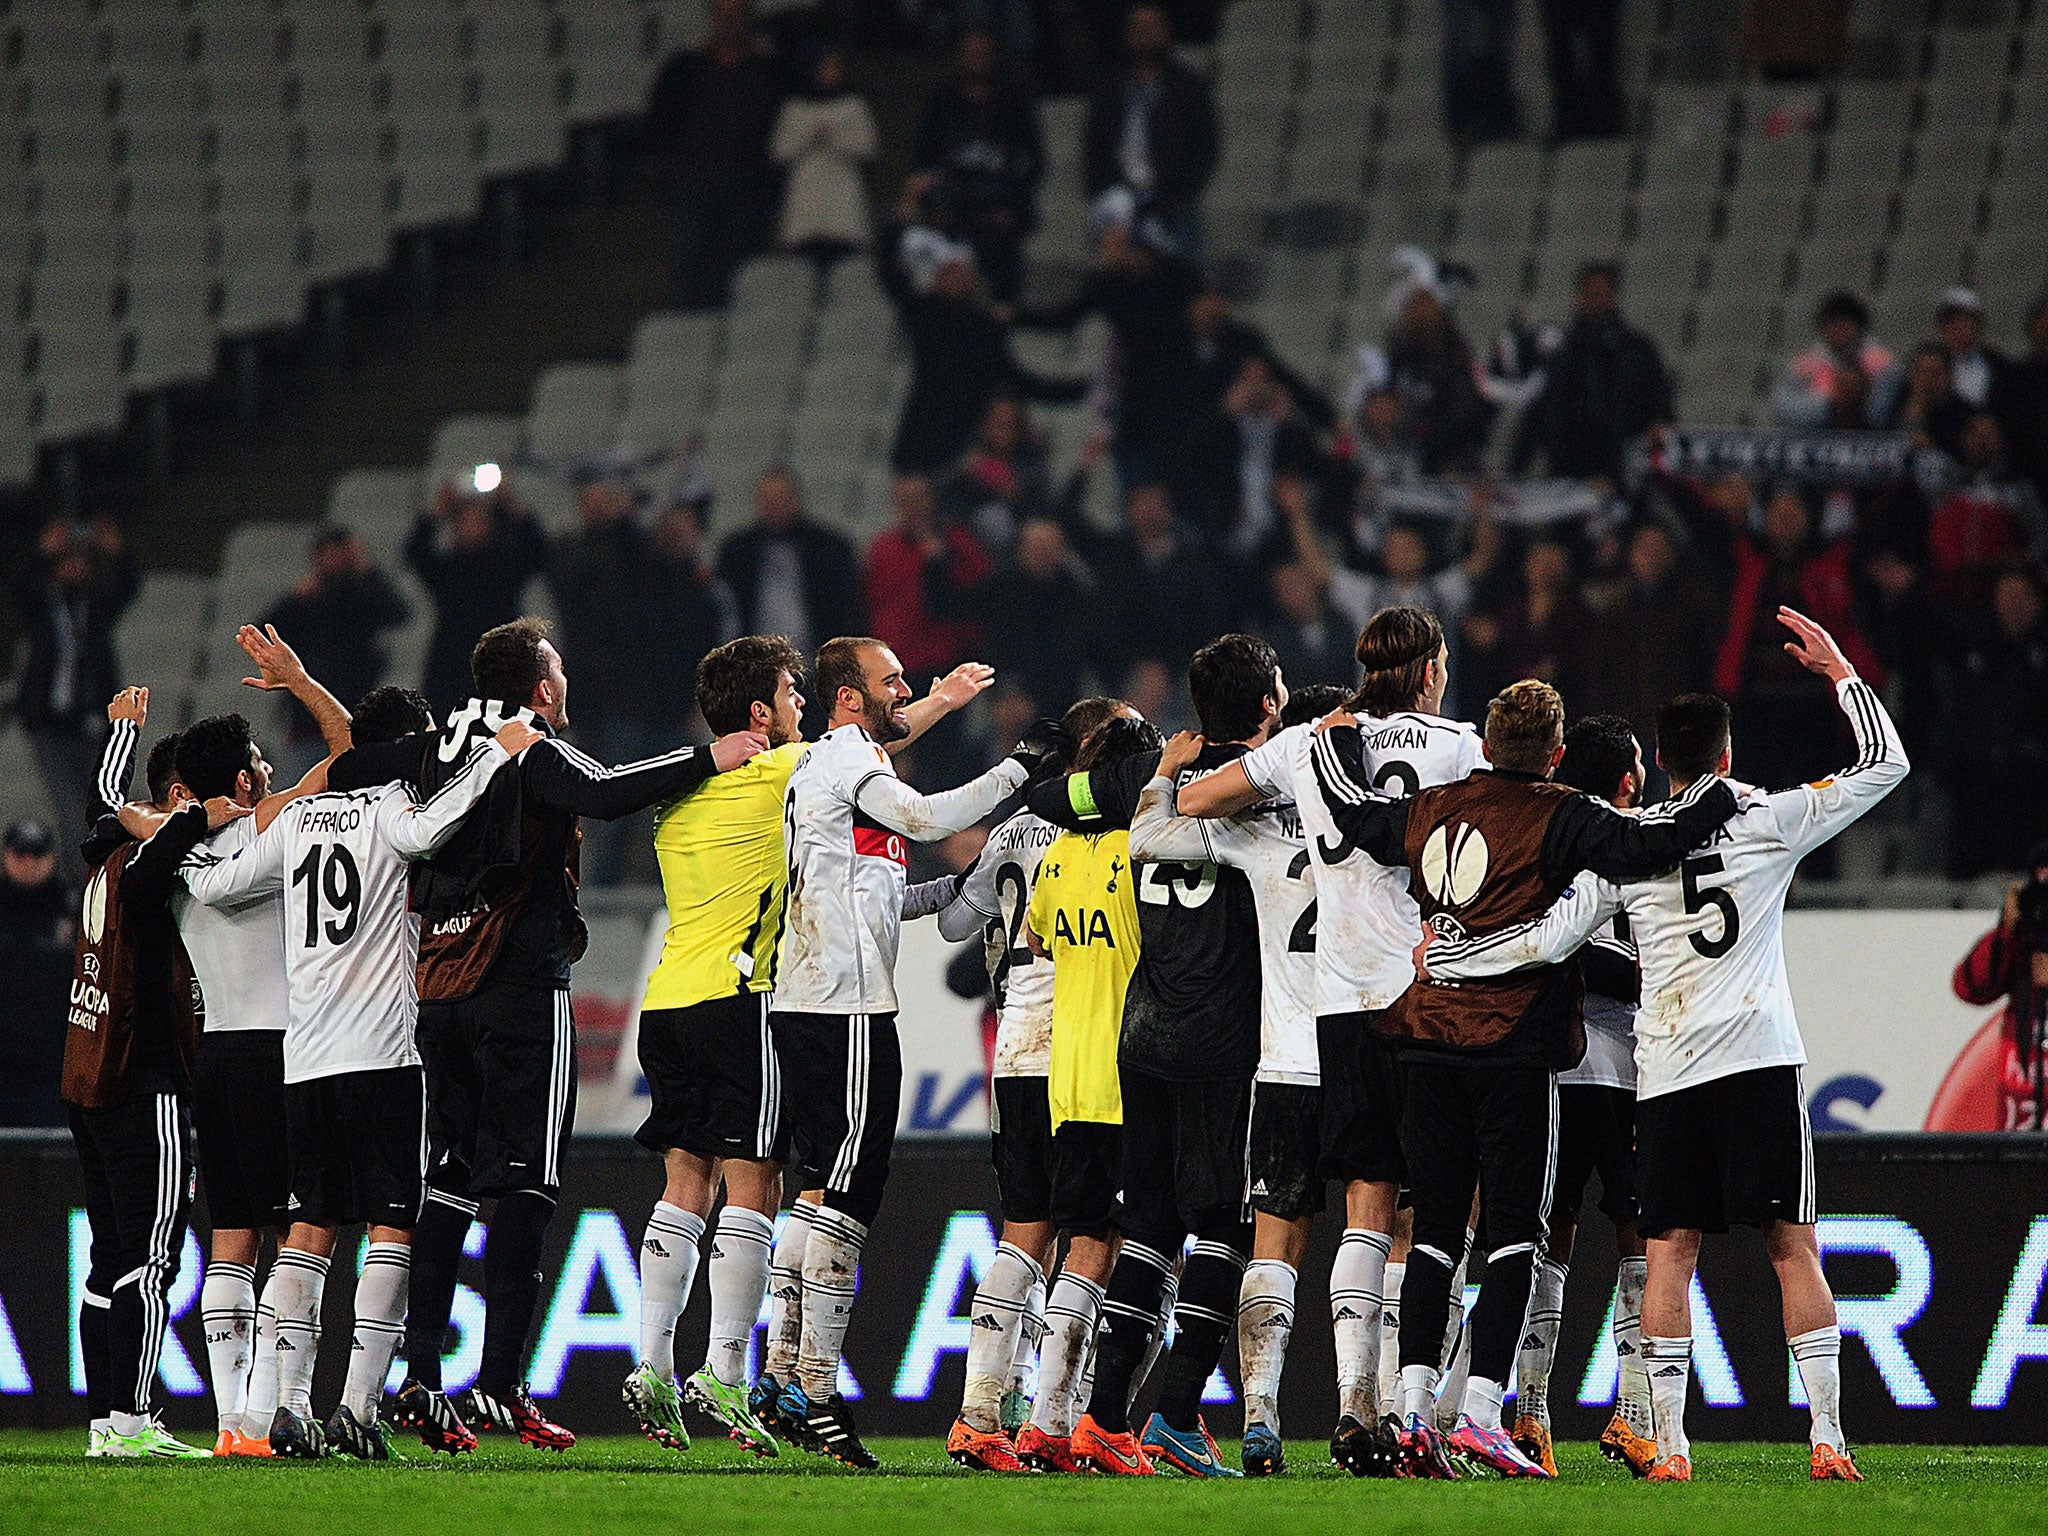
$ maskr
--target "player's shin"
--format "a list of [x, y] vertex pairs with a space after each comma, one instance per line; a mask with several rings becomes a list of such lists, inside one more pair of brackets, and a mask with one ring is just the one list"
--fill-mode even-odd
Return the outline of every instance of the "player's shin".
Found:
[[1567, 1274], [1566, 1266], [1547, 1260], [1538, 1265], [1526, 1323], [1517, 1356], [1517, 1386], [1518, 1414], [1535, 1417], [1547, 1431], [1551, 1425], [1547, 1393], [1561, 1320], [1563, 1295]]
[[330, 1261], [325, 1257], [291, 1247], [279, 1251], [273, 1274], [276, 1315], [274, 1351], [276, 1357], [279, 1406], [309, 1419], [312, 1415], [310, 1392], [318, 1350], [322, 1302]]
[[1382, 1287], [1377, 1395], [1380, 1412], [1402, 1414], [1400, 1370], [1401, 1300], [1408, 1266], [1404, 1260], [1386, 1264]]
[[1004, 1387], [1023, 1327], [1032, 1288], [1044, 1280], [1038, 1262], [1011, 1243], [1000, 1243], [995, 1257], [977, 1289], [970, 1310], [970, 1333], [961, 1416], [973, 1429], [986, 1434], [999, 1431]]
[[843, 1211], [822, 1208], [813, 1219], [806, 1245], [803, 1272], [802, 1328], [796, 1374], [812, 1404], [826, 1403], [835, 1393], [839, 1366], [856, 1294], [859, 1258], [868, 1228]]
[[1461, 1409], [1482, 1429], [1500, 1428], [1501, 1402], [1515, 1362], [1524, 1322], [1529, 1312], [1535, 1260], [1534, 1243], [1512, 1245], [1489, 1255], [1484, 1286], [1468, 1323], [1470, 1376], [1459, 1400]]
[[1379, 1381], [1381, 1359], [1383, 1290], [1389, 1271], [1388, 1258], [1391, 1238], [1386, 1234], [1359, 1227], [1345, 1230], [1332, 1263], [1330, 1290], [1340, 1414], [1368, 1426], [1376, 1420], [1380, 1404]]
[[278, 1373], [275, 1346], [275, 1298], [276, 1270], [274, 1264], [257, 1301], [251, 1343], [252, 1361], [248, 1381], [241, 1431], [247, 1437], [258, 1440], [266, 1439], [278, 1405]]
[[241, 1432], [253, 1354], [256, 1302], [254, 1265], [221, 1261], [207, 1266], [201, 1292], [201, 1311], [217, 1413], [217, 1428], [224, 1432]]
[[1815, 1446], [1825, 1445], [1838, 1452], [1847, 1448], [1840, 1420], [1840, 1331], [1837, 1325], [1830, 1325], [1808, 1331], [1788, 1340], [1790, 1351], [1797, 1366], [1810, 1408], [1810, 1443]]
[[[1224, 1342], [1235, 1320], [1237, 1299], [1246, 1262], [1243, 1248], [1223, 1241], [1203, 1240], [1196, 1242], [1183, 1273], [1174, 1310], [1175, 1338], [1165, 1362], [1157, 1411], [1171, 1429], [1192, 1433], [1198, 1426], [1200, 1396], [1219, 1359]], [[1250, 1247], [1248, 1232], [1243, 1247]]]
[[1411, 1248], [1399, 1297], [1400, 1415], [1405, 1422], [1419, 1415], [1426, 1421], [1434, 1416], [1435, 1386], [1441, 1370], [1452, 1304], [1451, 1282], [1455, 1261], [1443, 1251], [1418, 1240]]
[[366, 1427], [375, 1424], [386, 1379], [404, 1331], [410, 1269], [410, 1247], [405, 1242], [372, 1242], [368, 1245], [354, 1298], [355, 1321], [353, 1347], [342, 1398], [358, 1423]]
[[1172, 1262], [1164, 1251], [1126, 1236], [1105, 1291], [1101, 1310], [1105, 1326], [1097, 1344], [1096, 1374], [1087, 1400], [1087, 1413], [1106, 1433], [1128, 1433], [1131, 1392], [1145, 1359], [1152, 1333], [1159, 1323]]
[[1276, 1259], [1260, 1259], [1248, 1263], [1241, 1282], [1237, 1317], [1238, 1350], [1243, 1386], [1246, 1425], [1261, 1424], [1279, 1433], [1278, 1393], [1293, 1322], [1298, 1274], [1294, 1267]]
[[1691, 1367], [1692, 1343], [1690, 1336], [1665, 1338], [1646, 1336], [1643, 1341], [1645, 1363], [1650, 1379], [1657, 1449], [1660, 1462], [1674, 1455], [1689, 1457], [1690, 1448], [1684, 1425], [1684, 1415]]
[[442, 1386], [441, 1351], [449, 1323], [464, 1244], [479, 1208], [476, 1202], [446, 1191], [429, 1187], [419, 1224], [413, 1233], [405, 1347], [408, 1377], [437, 1392]]
[[1613, 1336], [1618, 1365], [1617, 1409], [1630, 1429], [1644, 1438], [1653, 1438], [1650, 1377], [1643, 1357], [1641, 1318], [1647, 1274], [1647, 1258], [1640, 1256], [1627, 1256], [1620, 1259]]
[[1063, 1271], [1056, 1280], [1046, 1305], [1046, 1328], [1040, 1367], [1039, 1389], [1030, 1420], [1041, 1432], [1058, 1440], [1070, 1436], [1076, 1421], [1081, 1379], [1086, 1367], [1105, 1296], [1104, 1287], [1082, 1276]]
[[1018, 1416], [1027, 1413], [1037, 1391], [1037, 1361], [1046, 1333], [1046, 1308], [1049, 1298], [1048, 1282], [1041, 1276], [1027, 1297], [1025, 1312], [1010, 1366], [1005, 1376], [1002, 1411], [1006, 1430], [1022, 1426], [1017, 1423]]
[[697, 1268], [705, 1223], [700, 1215], [663, 1200], [655, 1204], [645, 1229], [639, 1256], [641, 1287], [640, 1360], [663, 1382], [672, 1381], [675, 1375], [674, 1336], [679, 1317], [687, 1305]]
[[527, 1342], [538, 1303], [542, 1280], [540, 1262], [546, 1231], [557, 1203], [551, 1195], [524, 1189], [498, 1198], [493, 1213], [485, 1250], [486, 1310], [485, 1336], [477, 1385], [486, 1393], [499, 1398], [510, 1394], [520, 1383]]
[[808, 1237], [819, 1207], [811, 1201], [798, 1199], [783, 1220], [781, 1230], [776, 1239], [769, 1271], [769, 1293], [773, 1307], [763, 1374], [785, 1385], [795, 1377], [802, 1330], [803, 1276]]
[[773, 1219], [758, 1211], [728, 1204], [720, 1216], [708, 1265], [711, 1316], [707, 1366], [722, 1385], [744, 1388], [751, 1343], [769, 1281], [772, 1249], [775, 1239]]

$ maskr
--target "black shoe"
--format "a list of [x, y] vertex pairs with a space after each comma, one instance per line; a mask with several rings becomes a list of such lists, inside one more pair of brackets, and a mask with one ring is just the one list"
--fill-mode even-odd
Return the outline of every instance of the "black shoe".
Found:
[[1369, 1475], [1363, 1470], [1363, 1464], [1371, 1454], [1373, 1442], [1373, 1432], [1350, 1414], [1340, 1417], [1330, 1441], [1330, 1463], [1357, 1476]]
[[773, 1378], [765, 1374], [756, 1381], [749, 1394], [749, 1407], [758, 1421], [779, 1440], [794, 1443], [791, 1428], [780, 1410], [781, 1386]]
[[288, 1407], [279, 1406], [270, 1427], [269, 1440], [273, 1456], [300, 1459], [321, 1459], [326, 1449], [324, 1430], [317, 1420], [300, 1415]]
[[477, 1450], [477, 1438], [442, 1389], [428, 1387], [409, 1377], [402, 1385], [392, 1404], [392, 1422], [417, 1432], [428, 1449], [454, 1455]]
[[503, 1392], [489, 1393], [479, 1386], [473, 1387], [462, 1397], [461, 1410], [464, 1416], [479, 1427], [497, 1428], [516, 1433], [520, 1440], [530, 1446], [561, 1451], [575, 1446], [576, 1438], [573, 1432], [547, 1418], [534, 1403], [528, 1387], [522, 1384]]
[[393, 1459], [384, 1425], [375, 1419], [365, 1426], [348, 1406], [341, 1404], [327, 1422], [325, 1430], [328, 1445], [333, 1453], [367, 1461], [384, 1462]]
[[1382, 1415], [1372, 1432], [1364, 1460], [1364, 1467], [1356, 1475], [1379, 1478], [1395, 1478], [1401, 1475], [1402, 1453], [1400, 1422], [1395, 1415], [1388, 1413]]
[[871, 1470], [879, 1467], [879, 1461], [863, 1444], [850, 1418], [844, 1399], [836, 1392], [827, 1402], [811, 1404], [803, 1422], [799, 1447], [857, 1469]]

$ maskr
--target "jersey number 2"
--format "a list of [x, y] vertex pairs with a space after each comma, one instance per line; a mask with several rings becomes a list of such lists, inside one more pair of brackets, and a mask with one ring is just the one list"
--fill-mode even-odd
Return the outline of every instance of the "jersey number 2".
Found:
[[1719, 909], [1722, 917], [1722, 932], [1718, 938], [1709, 939], [1697, 931], [1689, 936], [1690, 944], [1703, 957], [1713, 959], [1723, 956], [1736, 944], [1739, 934], [1739, 916], [1733, 894], [1724, 888], [1702, 887], [1699, 883], [1700, 876], [1723, 873], [1724, 860], [1717, 854], [1707, 854], [1685, 859], [1680, 867], [1684, 909], [1689, 914], [1700, 914], [1710, 906]]
[[1006, 986], [1009, 975], [1018, 967], [1027, 967], [1035, 960], [1032, 951], [1019, 942], [1029, 903], [1029, 895], [1021, 866], [1013, 861], [998, 866], [994, 881], [999, 906], [1007, 905], [1010, 911], [1001, 966], [993, 984], [1000, 990]]
[[[1288, 949], [1289, 953], [1313, 953], [1316, 949], [1317, 900], [1312, 898], [1300, 914], [1289, 935]], [[1290, 863], [1287, 873], [1289, 879], [1299, 879], [1308, 873], [1310, 854], [1305, 848], [1296, 854]]]
[[[291, 877], [294, 890], [302, 884], [306, 887], [304, 947], [317, 947], [323, 933], [330, 943], [345, 944], [355, 933], [360, 918], [361, 880], [356, 863], [346, 846], [313, 844]], [[337, 915], [322, 925], [323, 897], [325, 906]]]

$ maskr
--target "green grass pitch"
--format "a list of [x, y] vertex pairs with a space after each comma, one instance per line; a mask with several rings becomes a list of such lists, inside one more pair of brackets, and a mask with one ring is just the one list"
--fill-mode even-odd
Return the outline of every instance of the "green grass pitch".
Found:
[[1923, 1532], [1944, 1536], [2041, 1531], [2048, 1522], [2048, 1448], [1864, 1447], [1858, 1457], [1870, 1481], [1861, 1486], [1809, 1484], [1802, 1445], [1699, 1444], [1694, 1486], [1646, 1486], [1600, 1460], [1589, 1445], [1560, 1447], [1561, 1477], [1555, 1484], [1471, 1482], [1454, 1485], [1356, 1481], [1328, 1466], [1325, 1446], [1306, 1442], [1290, 1445], [1291, 1471], [1280, 1479], [1226, 1484], [968, 1474], [950, 1465], [935, 1441], [877, 1441], [883, 1473], [856, 1474], [792, 1453], [761, 1464], [725, 1442], [704, 1440], [681, 1456], [632, 1438], [592, 1438], [562, 1456], [497, 1443], [452, 1465], [407, 1444], [402, 1465], [248, 1463], [86, 1463], [79, 1434], [0, 1434], [0, 1531], [216, 1536], [232, 1533], [481, 1532], [501, 1536], [596, 1536], [610, 1532], [695, 1536], [913, 1532], [918, 1536], [1014, 1536], [1037, 1532], [1275, 1535], [1319, 1531], [1459, 1532], [1461, 1536], [1552, 1532], [1764, 1536], [1774, 1533]]

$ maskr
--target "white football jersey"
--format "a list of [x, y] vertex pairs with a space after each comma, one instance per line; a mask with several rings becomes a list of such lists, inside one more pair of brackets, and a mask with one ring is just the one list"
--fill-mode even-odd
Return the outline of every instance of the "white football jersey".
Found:
[[[285, 1030], [289, 1015], [289, 994], [283, 946], [283, 914], [280, 896], [272, 891], [229, 905], [210, 907], [182, 887], [173, 887], [171, 909], [200, 985], [205, 1005], [204, 1029], [209, 1033], [257, 1030]], [[232, 856], [257, 838], [254, 817], [243, 817], [203, 840], [187, 858], [186, 869], [198, 869]]]
[[1134, 862], [1204, 862], [1242, 869], [1251, 887], [1258, 921], [1261, 959], [1261, 1051], [1256, 1077], [1260, 1082], [1320, 1085], [1316, 1027], [1318, 897], [1300, 813], [1291, 802], [1271, 801], [1228, 818], [1188, 818], [1171, 814], [1173, 784], [1156, 776], [1147, 786], [1129, 828]]
[[[1604, 995], [1589, 986], [1584, 999], [1585, 1055], [1576, 1066], [1558, 1075], [1559, 1084], [1601, 1086], [1634, 1092], [1638, 1083], [1634, 1059], [1634, 1025], [1639, 1003]], [[1595, 882], [1605, 888], [1608, 910], [1587, 941], [1587, 947], [1604, 951], [1633, 969], [1639, 965], [1638, 953], [1627, 915], [1620, 910], [1619, 892], [1605, 882]], [[1575, 884], [1587, 883], [1590, 878], [1582, 876]]]
[[1639, 1098], [1658, 1096], [1743, 1071], [1806, 1062], [1786, 973], [1782, 937], [1783, 906], [1799, 860], [1868, 811], [1906, 776], [1909, 766], [1899, 738], [1874, 689], [1852, 677], [1837, 686], [1837, 695], [1855, 731], [1858, 752], [1854, 765], [1828, 779], [1782, 792], [1745, 791], [1736, 814], [1671, 875], [1623, 886], [1623, 899], [1639, 952], [1644, 989], [1635, 1027]]
[[[1316, 743], [1313, 722], [1287, 728], [1239, 760], [1255, 790], [1269, 799], [1291, 801], [1298, 809], [1311, 858], [1317, 898], [1316, 1015], [1384, 1010], [1398, 1000], [1413, 979], [1412, 950], [1420, 934], [1420, 911], [1409, 892], [1409, 871], [1384, 867], [1348, 843], [1325, 805], [1309, 760]], [[1373, 790], [1381, 795], [1408, 796], [1425, 787], [1459, 781], [1484, 765], [1483, 742], [1470, 725], [1412, 711], [1380, 719], [1361, 717], [1359, 724]]]
[[289, 1014], [284, 1046], [285, 1082], [294, 1083], [354, 1072], [416, 1065], [418, 921], [408, 910], [408, 864], [440, 847], [483, 795], [497, 769], [510, 760], [495, 740], [480, 744], [464, 768], [423, 805], [402, 782], [354, 792], [328, 792], [292, 801], [265, 830], [229, 856], [199, 866], [189, 861], [183, 873], [192, 896], [212, 906], [229, 906], [261, 896], [282, 899]]
[[898, 779], [892, 760], [859, 724], [847, 724], [825, 733], [792, 772], [785, 794], [785, 842], [789, 868], [787, 912], [772, 1008], [785, 1011], [836, 1014], [893, 1013], [898, 1007], [894, 976], [907, 888], [908, 841], [937, 841], [977, 822], [1028, 777], [1021, 764], [1010, 758], [960, 788], [933, 795], [922, 795]]
[[989, 973], [1000, 999], [992, 1075], [996, 1077], [1034, 1077], [1050, 1075], [1054, 961], [1033, 951], [1024, 939], [1024, 927], [1042, 856], [1061, 829], [1022, 809], [997, 826], [951, 904], [939, 917], [942, 932], [948, 939], [964, 939], [979, 931], [984, 939]]

